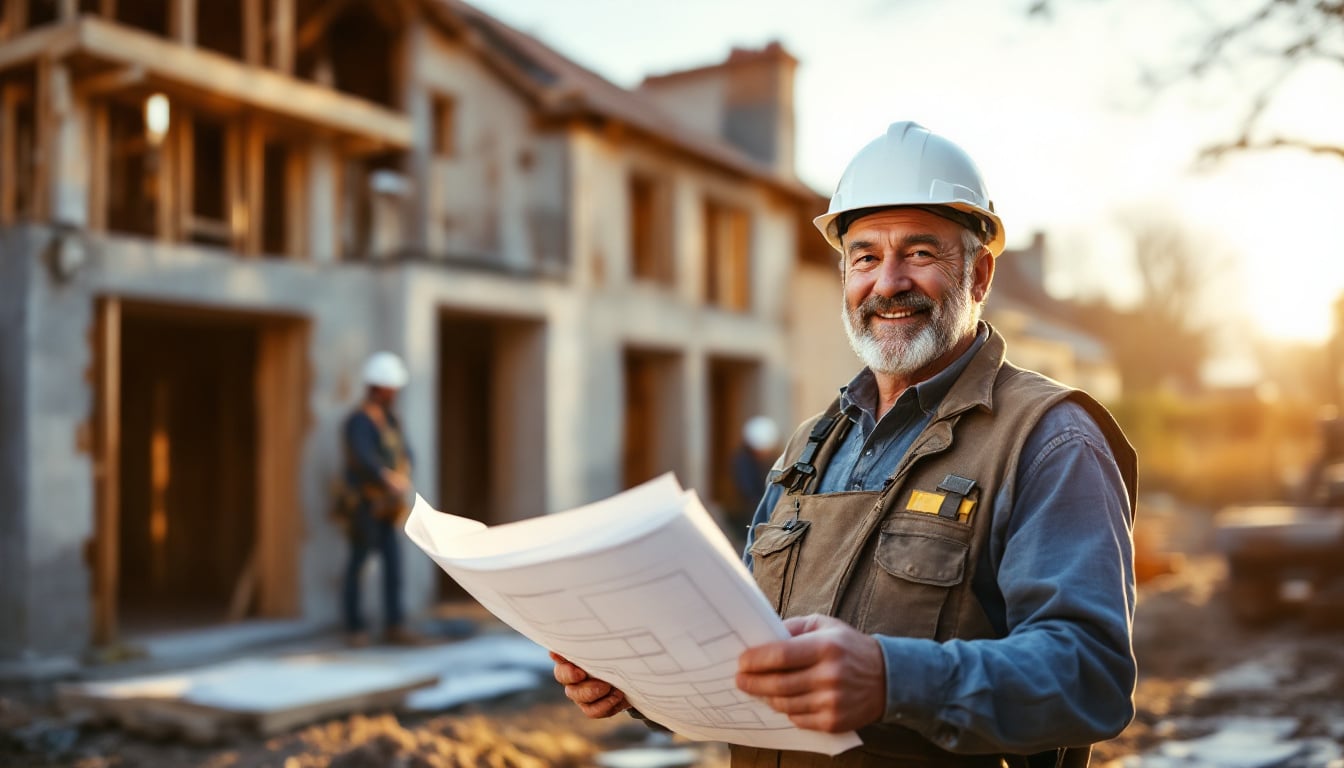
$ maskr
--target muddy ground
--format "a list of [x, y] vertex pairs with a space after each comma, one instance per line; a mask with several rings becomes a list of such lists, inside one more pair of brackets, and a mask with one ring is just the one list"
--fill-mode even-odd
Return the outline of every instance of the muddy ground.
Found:
[[[1222, 563], [1214, 557], [1190, 559], [1176, 572], [1143, 584], [1134, 634], [1141, 668], [1136, 721], [1118, 739], [1097, 746], [1093, 764], [1138, 767], [1175, 765], [1270, 765], [1297, 768], [1344, 765], [1338, 755], [1344, 732], [1344, 632], [1310, 631], [1293, 618], [1257, 630], [1238, 627], [1227, 610]], [[151, 740], [67, 717], [31, 695], [6, 695], [0, 702], [0, 765], [84, 768], [197, 766], [213, 768], [340, 768], [478, 766], [531, 768], [600, 765], [608, 751], [638, 747], [685, 747], [697, 766], [727, 766], [724, 747], [673, 742], [624, 717], [598, 722], [583, 719], [554, 685], [429, 717], [380, 712], [330, 720], [270, 739], [239, 739], [209, 747]], [[1277, 733], [1263, 738], [1301, 746], [1281, 750], [1284, 760], [1254, 762], [1244, 749], [1223, 763], [1184, 746], [1225, 728], [1253, 734], [1258, 724], [1271, 723]]]

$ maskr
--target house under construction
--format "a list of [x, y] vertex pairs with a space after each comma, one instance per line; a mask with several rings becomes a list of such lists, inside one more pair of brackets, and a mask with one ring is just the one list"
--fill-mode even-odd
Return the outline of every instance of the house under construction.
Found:
[[[438, 507], [497, 523], [576, 506], [671, 469], [711, 501], [725, 491], [727, 458], [745, 418], [762, 411], [785, 423], [820, 404], [852, 373], [837, 321], [839, 286], [834, 260], [808, 223], [826, 202], [793, 175], [793, 58], [778, 46], [734, 51], [725, 63], [649, 78], [638, 90], [621, 89], [459, 0], [0, 0], [0, 659], [73, 654], [143, 633], [261, 618], [335, 625], [345, 543], [327, 511], [340, 460], [339, 424], [361, 395], [357, 370], [372, 350], [401, 352], [413, 374], [399, 406], [417, 456], [416, 489]], [[427, 558], [408, 559], [408, 606], [424, 608], [451, 592]], [[845, 361], [814, 384], [799, 383], [789, 364], [802, 348], [821, 349], [819, 359]]]

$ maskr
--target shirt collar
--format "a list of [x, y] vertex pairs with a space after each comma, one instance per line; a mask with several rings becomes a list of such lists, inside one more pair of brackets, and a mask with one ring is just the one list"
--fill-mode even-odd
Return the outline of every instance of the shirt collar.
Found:
[[[954, 383], [989, 337], [989, 326], [981, 320], [977, 326], [976, 337], [968, 349], [948, 366], [933, 376], [911, 387], [922, 411], [932, 414]], [[874, 416], [878, 390], [875, 376], [868, 367], [864, 367], [849, 383], [840, 389], [841, 410], [855, 420], [858, 411]], [[909, 390], [900, 397], [906, 398]]]

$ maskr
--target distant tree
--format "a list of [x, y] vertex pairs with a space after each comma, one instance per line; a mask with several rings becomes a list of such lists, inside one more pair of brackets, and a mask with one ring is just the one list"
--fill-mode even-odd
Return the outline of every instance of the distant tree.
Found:
[[1211, 349], [1211, 331], [1202, 314], [1212, 273], [1218, 264], [1196, 246], [1194, 236], [1167, 219], [1132, 214], [1126, 219], [1133, 241], [1135, 263], [1143, 294], [1133, 307], [1116, 307], [1109, 299], [1100, 297], [1076, 304], [1075, 322], [1107, 344], [1118, 365], [1126, 392], [1148, 391], [1164, 386], [1175, 386], [1192, 392], [1200, 387], [1200, 371]]
[[[1239, 17], [1228, 19], [1227, 4], [1208, 2], [1206, 8], [1218, 7], [1219, 19], [1208, 13], [1208, 31], [1202, 42], [1183, 56], [1174, 53], [1170, 75], [1149, 75], [1145, 79], [1157, 86], [1177, 79], [1200, 78], [1220, 68], [1237, 67], [1256, 62], [1268, 65], [1271, 75], [1260, 79], [1247, 94], [1247, 105], [1233, 138], [1206, 146], [1200, 155], [1205, 159], [1215, 159], [1231, 152], [1288, 148], [1344, 159], [1344, 145], [1317, 142], [1265, 130], [1262, 119], [1280, 92], [1280, 87], [1296, 70], [1319, 62], [1344, 67], [1344, 3], [1339, 0], [1259, 0]], [[1077, 0], [1033, 0], [1028, 14], [1049, 19], [1057, 7]]]

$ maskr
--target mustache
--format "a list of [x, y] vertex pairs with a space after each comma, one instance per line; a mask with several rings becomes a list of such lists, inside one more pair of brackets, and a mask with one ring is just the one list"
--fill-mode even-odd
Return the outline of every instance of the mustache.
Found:
[[863, 300], [858, 308], [861, 317], [867, 319], [878, 313], [891, 313], [897, 310], [924, 311], [933, 311], [937, 305], [929, 296], [913, 291], [906, 291], [890, 297], [871, 295]]

